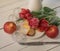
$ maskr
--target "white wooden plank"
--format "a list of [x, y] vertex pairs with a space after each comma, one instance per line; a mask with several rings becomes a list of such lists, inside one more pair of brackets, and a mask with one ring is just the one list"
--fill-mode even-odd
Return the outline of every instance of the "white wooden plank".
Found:
[[18, 51], [22, 50], [20, 51], [47, 51], [48, 49], [53, 47], [57, 45], [41, 45], [39, 46], [29, 46], [26, 48], [21, 50], [21, 49]]
[[13, 3], [15, 3], [19, 1], [23, 1], [21, 0], [0, 0], [0, 7], [4, 7]]
[[18, 2], [10, 4], [4, 7], [1, 7], [0, 10], [0, 14], [4, 13], [4, 12], [8, 11], [17, 7], [25, 7], [27, 5], [24, 5], [28, 2], [26, 1], [18, 1]]
[[0, 32], [0, 48], [7, 45], [8, 44], [12, 43], [13, 42], [15, 41], [13, 40], [11, 35], [9, 35], [2, 30]]
[[[13, 5], [8, 5], [9, 6], [3, 7], [3, 8], [0, 8], [1, 10], [0, 11], [4, 13], [0, 13], [0, 28], [3, 27], [3, 26], [5, 22], [9, 21], [9, 16], [10, 14], [13, 14], [13, 10], [11, 10], [17, 7], [16, 4], [15, 5], [13, 4]], [[4, 47], [5, 46], [9, 44], [14, 42], [11, 36], [6, 33], [3, 30], [0, 30], [0, 35], [1, 37], [0, 37], [0, 48]], [[21, 7], [20, 5], [18, 5], [20, 2], [17, 2], [17, 4], [18, 6]], [[8, 9], [8, 11], [6, 11]], [[24, 2], [25, 3], [25, 2]], [[9, 8], [9, 9], [8, 8]], [[5, 11], [6, 11], [6, 12]], [[14, 19], [13, 19], [14, 20]]]
[[23, 46], [16, 43], [15, 43], [11, 45], [2, 49], [0, 49], [0, 51], [18, 51], [20, 49], [21, 51], [22, 47], [23, 49], [28, 47], [27, 46]]
[[48, 50], [49, 51], [60, 51], [60, 45], [58, 45]]

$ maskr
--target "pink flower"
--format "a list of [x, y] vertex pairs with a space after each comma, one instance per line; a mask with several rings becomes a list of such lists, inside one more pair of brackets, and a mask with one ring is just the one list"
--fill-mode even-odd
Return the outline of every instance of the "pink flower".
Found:
[[38, 27], [39, 23], [39, 19], [37, 18], [32, 18], [29, 22], [30, 27], [35, 29], [36, 28]]
[[21, 13], [20, 11], [19, 16], [20, 18], [30, 20], [32, 18], [32, 14], [31, 14], [29, 9], [21, 9]]

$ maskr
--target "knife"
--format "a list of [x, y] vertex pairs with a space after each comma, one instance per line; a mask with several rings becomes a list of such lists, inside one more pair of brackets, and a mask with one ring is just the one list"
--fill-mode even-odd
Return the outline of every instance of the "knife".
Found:
[[25, 45], [41, 45], [52, 44], [60, 44], [60, 42], [30, 42], [26, 43], [20, 43], [18, 44]]

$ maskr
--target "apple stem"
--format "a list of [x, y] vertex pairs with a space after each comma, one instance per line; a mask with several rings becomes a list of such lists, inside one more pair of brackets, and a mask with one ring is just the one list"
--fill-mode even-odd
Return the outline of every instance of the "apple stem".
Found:
[[3, 28], [0, 28], [1, 31]]

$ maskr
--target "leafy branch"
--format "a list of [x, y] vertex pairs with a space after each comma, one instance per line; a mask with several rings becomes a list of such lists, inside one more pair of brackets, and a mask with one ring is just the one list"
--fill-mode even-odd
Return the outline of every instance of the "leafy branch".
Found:
[[59, 5], [58, 7], [56, 7], [52, 9], [48, 7], [45, 7], [41, 8], [39, 12], [36, 12], [32, 11], [31, 13], [36, 17], [39, 19], [44, 18], [48, 21], [49, 21], [49, 24], [52, 24], [57, 26], [60, 25], [60, 18], [56, 16], [56, 12], [57, 11], [53, 10], [60, 7]]

